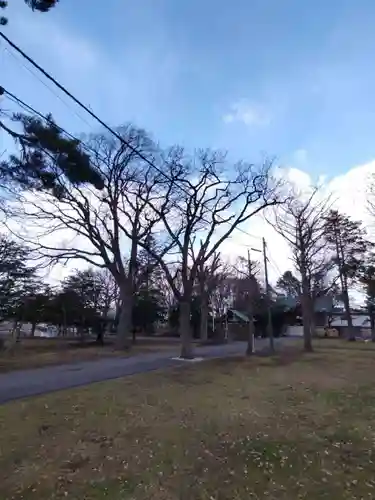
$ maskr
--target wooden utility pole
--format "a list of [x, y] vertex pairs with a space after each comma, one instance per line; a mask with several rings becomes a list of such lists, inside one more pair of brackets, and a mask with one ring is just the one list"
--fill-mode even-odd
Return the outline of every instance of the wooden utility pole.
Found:
[[253, 300], [254, 296], [253, 283], [253, 278], [252, 267], [250, 257], [250, 251], [248, 248], [248, 314], [249, 318], [248, 331], [248, 342], [247, 346], [246, 355], [250, 356], [254, 354], [255, 350], [254, 332], [253, 309]]
[[268, 269], [267, 248], [265, 239], [263, 236], [262, 240], [263, 244], [263, 254], [264, 262], [265, 278], [266, 290], [267, 312], [267, 332], [269, 339], [270, 351], [274, 353], [274, 339], [272, 319], [271, 309], [271, 305], [270, 290], [268, 278]]

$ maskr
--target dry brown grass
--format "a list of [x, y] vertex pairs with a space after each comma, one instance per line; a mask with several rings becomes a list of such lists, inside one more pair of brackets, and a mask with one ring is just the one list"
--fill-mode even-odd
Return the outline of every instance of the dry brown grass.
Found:
[[375, 388], [372, 381], [375, 352], [372, 345], [340, 343], [336, 341], [321, 341], [318, 349], [312, 355], [301, 355], [299, 351], [289, 350], [275, 358], [217, 360], [179, 369], [136, 376], [4, 405], [0, 409], [0, 499], [46, 500], [55, 498], [86, 499], [184, 500], [193, 499], [218, 500], [264, 498], [285, 500], [326, 498], [331, 500], [375, 498], [375, 486], [373, 457], [375, 444]]
[[43, 367], [47, 366], [78, 362], [95, 360], [108, 357], [129, 356], [152, 351], [171, 349], [176, 349], [176, 344], [169, 343], [168, 340], [155, 342], [151, 338], [149, 341], [143, 340], [140, 341], [128, 351], [116, 351], [111, 343], [104, 346], [96, 345], [93, 341], [83, 344], [78, 341], [56, 338], [52, 339], [38, 338], [25, 338], [11, 348], [6, 350], [0, 351], [0, 373], [18, 370]]

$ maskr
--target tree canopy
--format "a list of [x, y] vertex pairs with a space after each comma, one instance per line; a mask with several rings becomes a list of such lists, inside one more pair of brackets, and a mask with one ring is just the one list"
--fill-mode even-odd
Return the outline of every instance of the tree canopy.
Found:
[[6, 160], [0, 162], [0, 179], [4, 185], [10, 184], [17, 185], [24, 189], [43, 190], [50, 192], [55, 196], [60, 199], [66, 195], [70, 185], [77, 186], [84, 184], [92, 184], [97, 189], [102, 189], [104, 185], [101, 175], [91, 164], [89, 155], [84, 151], [79, 140], [65, 136], [60, 128], [54, 122], [52, 116], [48, 116], [48, 121], [44, 123], [41, 119], [22, 114], [16, 114], [12, 118], [22, 126], [22, 132], [16, 132], [0, 121], [0, 126], [13, 137], [20, 149], [20, 154], [11, 156]]
[[[34, 11], [47, 12], [57, 5], [60, 0], [24, 0], [25, 4], [30, 7]], [[7, 24], [9, 20], [4, 16], [0, 16], [0, 26], [3, 25], [3, 26]], [[8, 6], [8, 2], [5, 0], [0, 0], [0, 9], [4, 9]]]
[[24, 297], [31, 293], [37, 286], [36, 268], [32, 264], [32, 257], [30, 249], [25, 245], [23, 245], [11, 239], [8, 235], [0, 234], [0, 294], [1, 298], [0, 305], [0, 319], [5, 319], [15, 315]]

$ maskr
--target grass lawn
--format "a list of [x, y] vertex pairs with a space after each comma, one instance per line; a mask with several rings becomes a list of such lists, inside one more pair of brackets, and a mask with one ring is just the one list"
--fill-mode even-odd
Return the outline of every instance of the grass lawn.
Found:
[[375, 352], [373, 344], [321, 340], [315, 353], [306, 355], [290, 348], [276, 358], [232, 359], [207, 362], [174, 370], [144, 374], [0, 406], [0, 499], [45, 500], [59, 498], [79, 499], [210, 500], [265, 498], [272, 499], [375, 499], [375, 386], [373, 382]]
[[99, 359], [104, 357], [123, 356], [129, 356], [145, 352], [156, 351], [154, 350], [178, 349], [178, 344], [168, 342], [168, 339], [160, 341], [154, 341], [152, 338], [139, 340], [135, 346], [129, 351], [121, 351], [115, 350], [113, 344], [107, 341], [105, 346], [99, 346], [93, 341], [88, 341], [84, 344], [76, 340], [72, 340], [61, 338], [25, 338], [9, 350], [0, 351], [0, 373], [23, 369], [36, 368], [46, 366]]

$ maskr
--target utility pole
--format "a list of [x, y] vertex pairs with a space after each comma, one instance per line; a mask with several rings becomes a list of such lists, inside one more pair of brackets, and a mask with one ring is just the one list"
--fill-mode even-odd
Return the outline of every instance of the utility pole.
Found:
[[263, 236], [262, 240], [263, 244], [263, 256], [264, 260], [265, 280], [266, 288], [267, 310], [267, 331], [269, 339], [270, 347], [270, 351], [274, 353], [274, 340], [272, 320], [271, 307], [270, 291], [268, 277], [268, 269], [267, 248], [265, 239]]
[[248, 248], [248, 308], [249, 321], [248, 330], [248, 342], [246, 354], [249, 356], [253, 355], [255, 351], [254, 331], [253, 310], [253, 284], [252, 267], [250, 257], [250, 251]]

